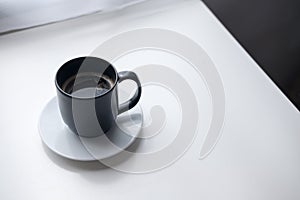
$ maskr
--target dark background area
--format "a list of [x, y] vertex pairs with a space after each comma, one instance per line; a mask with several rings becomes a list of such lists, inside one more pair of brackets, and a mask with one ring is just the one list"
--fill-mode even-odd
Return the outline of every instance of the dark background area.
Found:
[[233, 35], [277, 85], [300, 111], [300, 0], [203, 0], [206, 4]]

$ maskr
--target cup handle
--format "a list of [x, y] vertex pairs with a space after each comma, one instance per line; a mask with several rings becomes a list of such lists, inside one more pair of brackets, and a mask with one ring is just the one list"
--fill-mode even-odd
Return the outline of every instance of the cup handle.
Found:
[[132, 108], [137, 104], [141, 96], [142, 91], [141, 86], [141, 84], [137, 76], [134, 72], [130, 71], [123, 71], [118, 73], [119, 78], [118, 82], [120, 83], [125, 80], [128, 79], [133, 80], [137, 85], [137, 89], [134, 95], [127, 101], [119, 105], [118, 114], [120, 114], [131, 109]]

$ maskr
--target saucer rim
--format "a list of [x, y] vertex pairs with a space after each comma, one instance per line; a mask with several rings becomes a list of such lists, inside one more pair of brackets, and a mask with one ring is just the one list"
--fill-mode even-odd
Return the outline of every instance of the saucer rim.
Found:
[[[126, 134], [131, 137], [130, 141], [125, 145], [123, 149], [119, 148], [121, 150], [110, 155], [104, 156], [103, 158], [99, 159], [95, 158], [88, 150], [84, 148], [87, 153], [89, 154], [90, 158], [80, 158], [67, 155], [60, 152], [56, 149], [52, 147], [52, 145], [47, 144], [47, 143], [42, 133], [41, 122], [42, 115], [44, 114], [46, 108], [50, 103], [52, 101], [56, 101], [56, 106], [57, 104], [57, 98], [56, 96], [51, 98], [47, 102], [43, 107], [38, 119], [38, 129], [39, 135], [41, 139], [43, 144], [49, 149], [56, 154], [64, 158], [75, 161], [89, 162], [102, 160], [105, 159], [110, 158], [122, 152], [122, 150], [124, 150], [131, 146], [137, 138], [131, 135], [124, 132]], [[139, 135], [143, 124], [143, 113], [141, 109], [141, 127], [138, 134], [136, 135]], [[59, 119], [60, 123], [62, 123], [62, 125], [66, 126], [62, 120], [63, 119]], [[83, 138], [82, 137], [72, 132], [76, 137], [81, 138]], [[67, 128], [71, 131], [68, 127], [65, 128]], [[121, 131], [123, 130], [121, 129], [120, 129]], [[81, 140], [80, 141], [82, 144]]]

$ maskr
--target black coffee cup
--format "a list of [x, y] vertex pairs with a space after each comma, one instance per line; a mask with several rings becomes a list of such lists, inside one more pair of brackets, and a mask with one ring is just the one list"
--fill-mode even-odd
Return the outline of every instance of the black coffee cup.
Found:
[[[103, 59], [95, 57], [80, 57], [70, 60], [61, 66], [56, 75], [55, 82], [57, 90], [58, 103], [62, 118], [66, 125], [77, 135], [85, 137], [96, 137], [108, 132], [112, 127], [116, 125], [116, 116], [134, 107], [139, 101], [141, 94], [141, 85], [136, 73], [129, 71], [117, 72], [113, 65]], [[135, 81], [137, 85], [137, 90], [133, 96], [126, 102], [119, 105], [118, 96], [118, 84], [127, 79]]]

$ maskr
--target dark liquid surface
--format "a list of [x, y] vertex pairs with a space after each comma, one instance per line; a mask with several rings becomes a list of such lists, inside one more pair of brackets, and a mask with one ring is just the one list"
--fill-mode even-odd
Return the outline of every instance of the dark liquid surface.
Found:
[[113, 81], [108, 77], [104, 75], [95, 73], [82, 73], [73, 76], [66, 80], [62, 86], [62, 89], [67, 93], [73, 96], [77, 97], [86, 98], [99, 96], [105, 93], [110, 90], [113, 86]]

